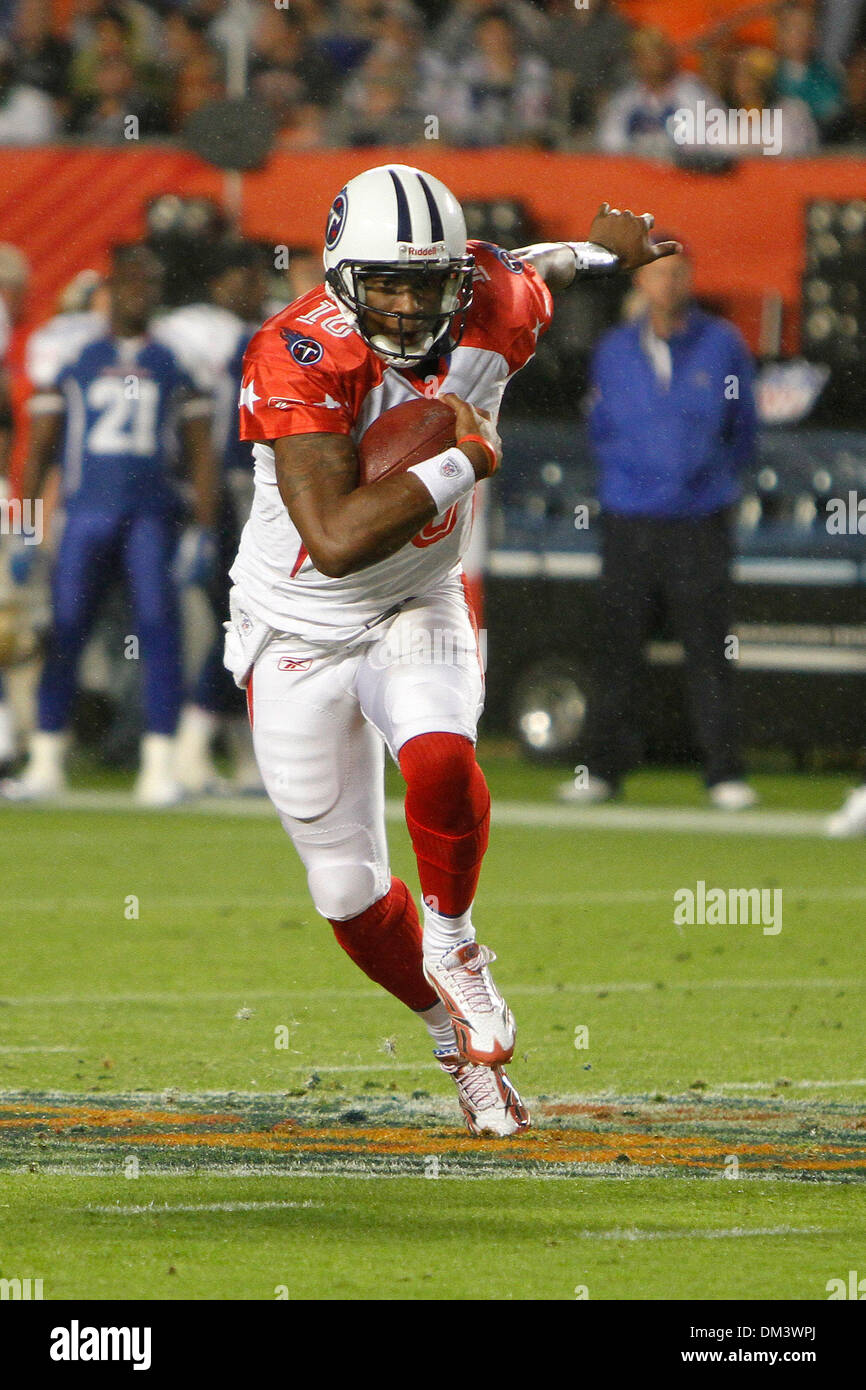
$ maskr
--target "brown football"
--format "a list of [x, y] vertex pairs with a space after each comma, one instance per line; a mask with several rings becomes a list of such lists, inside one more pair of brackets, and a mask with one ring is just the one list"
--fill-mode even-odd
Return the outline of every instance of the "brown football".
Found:
[[450, 405], [435, 398], [418, 398], [403, 403], [385, 412], [370, 425], [361, 440], [358, 451], [360, 464], [359, 485], [370, 484], [390, 475], [404, 472], [412, 466], [438, 454], [455, 444], [456, 414]]

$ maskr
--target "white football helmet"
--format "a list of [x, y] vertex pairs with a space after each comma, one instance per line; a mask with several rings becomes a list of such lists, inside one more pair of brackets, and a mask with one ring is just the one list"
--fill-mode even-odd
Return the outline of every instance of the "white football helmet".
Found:
[[[370, 169], [348, 182], [335, 198], [328, 215], [324, 249], [325, 283], [346, 319], [376, 353], [393, 366], [406, 366], [452, 350], [462, 336], [465, 314], [471, 304], [474, 258], [466, 253], [466, 228], [462, 210], [456, 198], [441, 181], [408, 165], [389, 165]], [[376, 310], [377, 315], [390, 320], [391, 333], [368, 332], [364, 324], [365, 280], [370, 276], [417, 277], [422, 286], [436, 285], [440, 293], [435, 313], [413, 314]]]

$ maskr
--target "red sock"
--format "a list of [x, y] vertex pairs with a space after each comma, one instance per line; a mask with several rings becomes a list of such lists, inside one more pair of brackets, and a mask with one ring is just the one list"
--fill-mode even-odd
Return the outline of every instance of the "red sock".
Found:
[[474, 899], [483, 858], [489, 839], [490, 801], [486, 780], [476, 761], [474, 748], [469, 738], [449, 733], [428, 733], [409, 740], [400, 751], [399, 762], [407, 787], [405, 806], [407, 824], [417, 859], [423, 897], [436, 902], [436, 911], [446, 916], [458, 916], [467, 911]]
[[415, 1011], [425, 1011], [438, 1002], [438, 996], [422, 975], [422, 932], [415, 904], [405, 884], [400, 879], [393, 879], [388, 893], [358, 916], [345, 921], [330, 920], [338, 943], [366, 975]]

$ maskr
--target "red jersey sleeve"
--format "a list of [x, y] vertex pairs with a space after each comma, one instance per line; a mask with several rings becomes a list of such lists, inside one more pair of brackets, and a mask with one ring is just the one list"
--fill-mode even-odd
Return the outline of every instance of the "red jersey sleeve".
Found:
[[244, 441], [260, 442], [297, 434], [320, 433], [348, 434], [352, 427], [352, 415], [346, 399], [345, 383], [328, 359], [323, 345], [314, 337], [293, 333], [282, 339], [265, 329], [254, 337], [245, 353], [240, 402], [240, 438]]
[[470, 242], [468, 248], [475, 256], [474, 298], [468, 331], [477, 330], [486, 342], [505, 358], [510, 374], [525, 366], [535, 352], [538, 339], [549, 328], [553, 313], [553, 298], [551, 292], [532, 264], [501, 248], [485, 242]]

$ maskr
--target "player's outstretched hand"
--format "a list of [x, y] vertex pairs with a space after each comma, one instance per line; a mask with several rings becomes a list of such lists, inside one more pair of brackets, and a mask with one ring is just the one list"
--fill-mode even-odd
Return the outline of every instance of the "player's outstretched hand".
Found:
[[[470, 460], [478, 480], [493, 474], [501, 464], [502, 444], [496, 427], [488, 413], [476, 408], [453, 393], [445, 393], [440, 399], [452, 407], [456, 415], [455, 437], [459, 446]], [[471, 436], [478, 436], [483, 443], [473, 440]]]
[[630, 271], [665, 256], [675, 254], [683, 249], [679, 242], [669, 241], [653, 244], [650, 240], [650, 233], [654, 223], [653, 215], [648, 213], [638, 217], [628, 210], [622, 212], [603, 202], [590, 227], [589, 240], [603, 247], [619, 257], [622, 270]]

